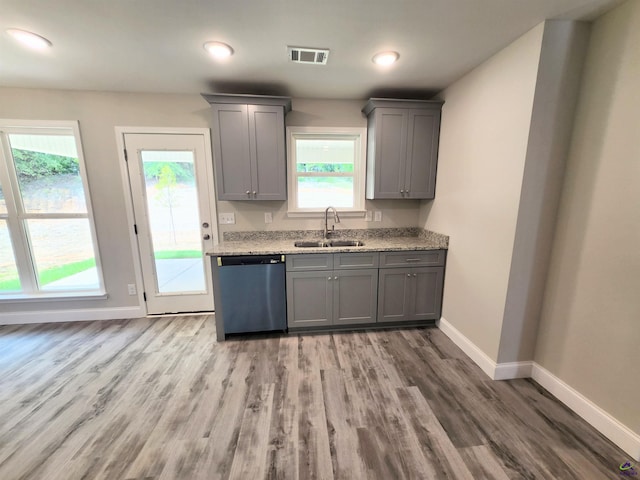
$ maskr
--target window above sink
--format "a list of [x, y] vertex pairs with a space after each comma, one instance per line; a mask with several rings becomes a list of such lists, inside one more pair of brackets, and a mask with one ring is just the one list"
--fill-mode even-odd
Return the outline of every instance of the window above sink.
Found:
[[364, 214], [365, 204], [366, 128], [310, 127], [288, 127], [287, 131], [288, 145], [288, 212], [290, 216], [316, 216], [324, 211], [329, 204], [334, 206], [342, 213], [353, 213]]

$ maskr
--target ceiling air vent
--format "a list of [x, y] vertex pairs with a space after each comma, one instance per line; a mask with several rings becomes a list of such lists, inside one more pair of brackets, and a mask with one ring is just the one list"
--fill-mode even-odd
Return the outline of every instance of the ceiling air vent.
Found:
[[288, 52], [289, 60], [295, 63], [326, 65], [329, 53], [329, 49], [325, 49], [302, 47], [294, 47], [288, 46]]

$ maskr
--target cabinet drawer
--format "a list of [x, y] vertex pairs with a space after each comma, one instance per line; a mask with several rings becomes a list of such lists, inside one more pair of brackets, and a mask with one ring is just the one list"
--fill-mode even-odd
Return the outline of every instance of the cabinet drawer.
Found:
[[357, 253], [338, 253], [334, 254], [334, 259], [333, 268], [337, 270], [342, 269], [373, 268], [378, 268], [379, 262], [379, 252], [359, 252]]
[[445, 262], [445, 250], [435, 250], [431, 251], [413, 251], [391, 252], [380, 252], [380, 268], [392, 268], [402, 266], [443, 266]]
[[286, 271], [301, 271], [324, 270], [333, 270], [333, 254], [321, 254], [303, 254], [287, 255], [286, 260]]

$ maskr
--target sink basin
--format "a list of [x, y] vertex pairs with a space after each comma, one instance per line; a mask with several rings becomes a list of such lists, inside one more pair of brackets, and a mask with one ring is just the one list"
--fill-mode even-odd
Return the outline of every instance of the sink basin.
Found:
[[364, 242], [357, 240], [337, 240], [328, 240], [330, 241], [322, 240], [315, 241], [313, 240], [303, 240], [295, 241], [294, 244], [295, 247], [307, 248], [330, 247], [344, 247], [363, 246]]
[[335, 247], [361, 246], [365, 243], [359, 240], [331, 240], [330, 242], [330, 246]]
[[325, 247], [329, 246], [328, 242], [322, 240], [316, 241], [310, 241], [303, 240], [299, 241], [296, 241], [294, 244], [295, 247], [309, 248], [316, 247]]

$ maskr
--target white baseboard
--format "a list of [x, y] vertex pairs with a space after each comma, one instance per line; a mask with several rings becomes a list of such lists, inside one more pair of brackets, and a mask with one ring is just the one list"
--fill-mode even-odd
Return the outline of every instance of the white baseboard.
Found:
[[634, 432], [566, 383], [538, 364], [534, 363], [531, 376], [533, 379], [596, 429], [637, 461], [640, 461], [640, 436]]
[[443, 318], [437, 324], [441, 331], [446, 335], [490, 377], [495, 380], [505, 380], [519, 378], [532, 378], [538, 383], [615, 444], [637, 461], [640, 461], [640, 436], [621, 423], [570, 386], [536, 363], [531, 361], [523, 362], [496, 363], [463, 334]]
[[96, 308], [40, 311], [18, 312], [4, 313], [0, 315], [0, 325], [46, 323], [78, 321], [111, 320], [133, 318], [138, 318], [146, 316], [146, 312], [144, 308], [140, 306], [134, 307]]
[[493, 379], [497, 364], [486, 354], [451, 324], [443, 317], [437, 322], [437, 324], [440, 330], [446, 335], [491, 378]]
[[535, 362], [529, 361], [522, 362], [509, 362], [496, 364], [492, 378], [495, 380], [504, 380], [520, 378], [527, 378], [531, 377], [532, 369]]

